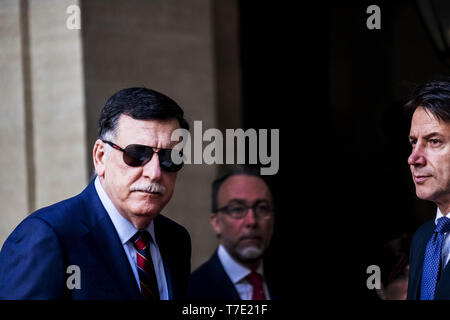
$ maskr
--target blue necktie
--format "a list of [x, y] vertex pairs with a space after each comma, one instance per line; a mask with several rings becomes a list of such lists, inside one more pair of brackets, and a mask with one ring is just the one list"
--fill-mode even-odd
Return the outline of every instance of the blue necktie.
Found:
[[432, 236], [427, 245], [425, 254], [422, 277], [421, 284], [420, 300], [434, 300], [435, 291], [438, 280], [441, 267], [441, 259], [442, 245], [444, 238], [444, 233], [450, 230], [450, 219], [446, 217], [442, 217], [437, 220], [437, 225]]

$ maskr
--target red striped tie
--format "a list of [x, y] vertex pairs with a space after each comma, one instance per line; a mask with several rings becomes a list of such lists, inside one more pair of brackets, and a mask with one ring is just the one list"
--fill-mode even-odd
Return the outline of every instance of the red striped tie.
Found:
[[264, 291], [262, 277], [261, 275], [253, 271], [245, 278], [251, 284], [253, 288], [252, 295], [252, 300], [266, 300], [266, 297]]
[[148, 231], [138, 231], [132, 239], [132, 240], [137, 251], [136, 253], [137, 259], [137, 264], [140, 283], [141, 293], [144, 299], [153, 300], [158, 300], [160, 299], [158, 286], [154, 268], [153, 263], [150, 252], [149, 247], [151, 237]]

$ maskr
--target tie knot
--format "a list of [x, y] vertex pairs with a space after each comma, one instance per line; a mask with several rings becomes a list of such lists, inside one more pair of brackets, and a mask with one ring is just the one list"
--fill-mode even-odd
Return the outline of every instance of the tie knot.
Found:
[[450, 219], [446, 217], [442, 217], [438, 219], [437, 224], [435, 231], [435, 232], [440, 233], [445, 233], [449, 231], [450, 231]]
[[262, 286], [262, 277], [260, 274], [253, 271], [246, 277], [246, 278], [249, 283], [254, 287], [257, 287]]
[[144, 250], [148, 247], [151, 237], [148, 231], [138, 231], [132, 238], [132, 240], [134, 243], [135, 248], [138, 250]]

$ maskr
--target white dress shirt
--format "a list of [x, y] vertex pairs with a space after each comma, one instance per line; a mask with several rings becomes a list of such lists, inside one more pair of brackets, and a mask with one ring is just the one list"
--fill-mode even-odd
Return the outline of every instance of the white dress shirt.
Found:
[[[222, 245], [219, 245], [218, 252], [218, 256], [224, 268], [226, 273], [234, 285], [239, 295], [242, 300], [251, 300], [252, 298], [253, 286], [245, 279], [251, 272], [251, 270], [245, 267], [236, 261], [227, 251]], [[266, 282], [263, 277], [263, 285], [266, 299], [270, 299], [269, 293]], [[256, 272], [263, 276], [263, 266], [262, 262], [256, 271]]]
[[[98, 195], [109, 216], [111, 219], [120, 239], [134, 274], [137, 283], [140, 290], [140, 284], [137, 266], [136, 251], [134, 245], [130, 239], [135, 235], [138, 230], [126, 219], [117, 210], [100, 183], [99, 177], [97, 176], [94, 183]], [[153, 262], [158, 285], [160, 300], [168, 300], [168, 291], [165, 273], [163, 263], [158, 245], [157, 245], [155, 237], [153, 220], [145, 229], [151, 234], [150, 251]]]
[[[442, 246], [441, 259], [442, 266], [445, 267], [449, 261], [450, 259], [450, 232], [448, 232], [444, 234], [444, 241]], [[436, 226], [437, 224], [437, 220], [442, 217], [444, 217], [444, 216], [438, 207], [435, 222]], [[447, 213], [445, 216], [448, 218], [450, 218]]]

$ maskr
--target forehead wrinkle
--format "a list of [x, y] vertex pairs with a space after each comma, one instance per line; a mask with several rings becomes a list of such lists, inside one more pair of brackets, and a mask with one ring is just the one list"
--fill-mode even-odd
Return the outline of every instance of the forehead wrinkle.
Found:
[[[413, 117], [411, 125], [409, 137], [412, 138], [417, 138], [418, 136], [422, 136], [431, 135], [434, 131], [440, 134], [443, 129], [443, 125], [446, 125], [442, 122], [427, 110], [422, 108], [416, 110], [416, 112]], [[426, 113], [427, 119], [423, 113], [424, 111]]]
[[[445, 135], [443, 133], [435, 131], [434, 131], [430, 133], [426, 133], [422, 134], [422, 139], [428, 139], [433, 137], [438, 136], [444, 137]], [[413, 135], [409, 135], [408, 137], [410, 141], [411, 140], [416, 139], [417, 137]]]
[[[177, 142], [172, 141], [171, 138], [172, 131], [180, 127], [176, 119], [158, 120], [144, 120], [134, 119], [123, 114], [119, 120], [118, 129], [117, 140], [121, 140], [125, 139], [126, 141], [122, 142], [128, 145], [133, 144], [137, 144], [151, 147], [157, 149], [171, 149]], [[129, 133], [133, 131], [133, 135]]]
[[[234, 201], [235, 202], [243, 203], [247, 203], [248, 201], [248, 199], [237, 198], [233, 198], [231, 199], [230, 199], [228, 203], [230, 203]], [[267, 198], [258, 198], [254, 200], [253, 203], [264, 202], [264, 201], [269, 202], [269, 199]]]

